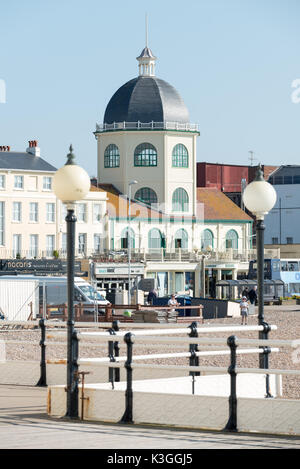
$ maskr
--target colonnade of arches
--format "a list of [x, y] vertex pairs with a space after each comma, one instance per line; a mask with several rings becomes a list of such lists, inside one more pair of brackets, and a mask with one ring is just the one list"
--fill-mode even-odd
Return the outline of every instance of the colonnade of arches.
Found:
[[[148, 233], [148, 248], [153, 249], [166, 248], [166, 239], [164, 234], [159, 228], [151, 228]], [[121, 236], [121, 248], [126, 250], [129, 246], [134, 249], [136, 247], [135, 240], [135, 232], [130, 226], [123, 229]], [[173, 247], [187, 250], [188, 248], [189, 237], [187, 231], [182, 228], [177, 230], [175, 234]], [[205, 251], [209, 247], [214, 248], [214, 237], [213, 233], [209, 228], [202, 231], [201, 240], [201, 250]], [[232, 229], [226, 233], [225, 244], [226, 249], [232, 248], [233, 249], [238, 249], [238, 233]]]

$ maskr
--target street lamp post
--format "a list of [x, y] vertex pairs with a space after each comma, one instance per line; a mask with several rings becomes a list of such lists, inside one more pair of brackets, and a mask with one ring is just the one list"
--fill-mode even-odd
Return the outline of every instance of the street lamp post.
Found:
[[[258, 325], [264, 325], [264, 247], [264, 229], [265, 231], [264, 219], [265, 215], [272, 209], [276, 201], [276, 192], [273, 186], [264, 180], [261, 164], [257, 169], [256, 176], [253, 182], [246, 187], [243, 194], [243, 201], [247, 209], [255, 215], [256, 219], [256, 238], [257, 260], [257, 276], [258, 298]], [[259, 332], [259, 338], [264, 339], [267, 331]], [[260, 360], [260, 367], [263, 368], [264, 356], [262, 356]]]
[[84, 198], [90, 190], [90, 180], [86, 171], [74, 163], [74, 157], [72, 145], [71, 144], [69, 151], [66, 164], [55, 173], [53, 180], [53, 189], [55, 194], [63, 203], [67, 205], [67, 215], [65, 219], [67, 226], [67, 286], [68, 308], [67, 333], [67, 409], [66, 416], [72, 418], [78, 418], [78, 380], [76, 374], [78, 369], [77, 360], [78, 356], [77, 341], [77, 336], [74, 327], [74, 274], [75, 252], [75, 225], [77, 220], [75, 214], [75, 202]]
[[128, 188], [128, 199], [129, 197], [128, 206], [128, 234], [127, 238], [128, 242], [127, 250], [128, 254], [128, 305], [132, 304], [131, 303], [131, 189], [132, 185], [134, 185], [138, 183], [135, 179], [129, 183]]

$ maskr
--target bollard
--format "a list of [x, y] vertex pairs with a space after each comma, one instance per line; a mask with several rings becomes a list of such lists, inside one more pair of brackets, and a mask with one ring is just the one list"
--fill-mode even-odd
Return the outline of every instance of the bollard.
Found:
[[236, 340], [237, 340], [236, 336], [231, 336], [227, 339], [227, 343], [230, 348], [231, 363], [228, 369], [228, 373], [230, 374], [230, 385], [229, 408], [229, 419], [225, 428], [226, 432], [227, 431], [237, 432], [237, 405], [236, 382], [236, 375], [237, 377], [236, 369], [236, 353], [237, 347]]
[[70, 376], [68, 376], [68, 383], [71, 383], [66, 387], [67, 395], [67, 408], [66, 417], [72, 418], [74, 419], [78, 419], [78, 394], [79, 396], [78, 389], [78, 370], [79, 366], [78, 365], [79, 349], [78, 344], [79, 342], [77, 332], [78, 331], [74, 330], [71, 337], [71, 343], [72, 355], [73, 359], [71, 365], [68, 369], [70, 372]]
[[130, 332], [124, 335], [124, 340], [127, 346], [127, 361], [125, 362], [125, 366], [127, 374], [127, 385], [125, 395], [125, 411], [120, 422], [121, 423], [133, 423], [133, 401], [132, 378], [132, 366], [131, 368], [132, 361], [133, 343], [133, 339], [134, 335]]
[[[190, 344], [189, 346], [189, 350], [191, 354], [189, 360], [189, 365], [192, 366], [199, 366], [199, 357], [195, 354], [198, 350], [198, 344]], [[197, 326], [197, 322], [192, 322], [190, 326], [188, 326], [191, 330], [189, 334], [189, 337], [198, 337]], [[192, 394], [194, 394], [195, 390], [195, 376], [199, 376], [201, 372], [189, 372], [189, 375], [192, 376]]]
[[40, 372], [40, 377], [38, 383], [35, 385], [41, 387], [47, 386], [46, 377], [46, 347], [45, 343], [46, 337], [46, 329], [45, 320], [44, 318], [39, 320], [39, 326], [41, 330], [41, 339], [39, 343], [41, 350]]

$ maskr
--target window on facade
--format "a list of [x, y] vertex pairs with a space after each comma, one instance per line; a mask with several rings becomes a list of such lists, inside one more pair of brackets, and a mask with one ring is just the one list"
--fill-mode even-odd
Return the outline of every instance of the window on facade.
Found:
[[104, 167], [106, 168], [110, 168], [119, 167], [120, 165], [120, 155], [118, 147], [114, 144], [109, 144], [105, 150], [104, 155]]
[[186, 147], [182, 144], [178, 144], [173, 148], [172, 155], [172, 166], [175, 167], [187, 168], [188, 166], [188, 152]]
[[286, 243], [289, 244], [293, 244], [293, 237], [287, 237], [286, 239]]
[[22, 218], [21, 207], [21, 202], [13, 202], [13, 208], [12, 221], [17, 222], [21, 222]]
[[30, 222], [38, 222], [38, 203], [34, 202], [30, 203], [30, 212], [29, 216]]
[[67, 251], [67, 233], [62, 233], [62, 251], [65, 252]]
[[122, 231], [121, 236], [121, 248], [123, 249], [127, 249], [129, 246], [129, 244], [131, 248], [135, 248], [135, 234], [132, 228], [126, 228]]
[[208, 229], [206, 229], [202, 232], [201, 241], [201, 249], [205, 251], [210, 246], [212, 249], [213, 247], [213, 243], [214, 239], [212, 231]]
[[278, 244], [278, 237], [272, 237], [272, 244]]
[[163, 234], [161, 233], [159, 229], [155, 228], [154, 228], [150, 230], [148, 234], [148, 245], [149, 249], [156, 249], [165, 248], [165, 238]]
[[5, 189], [5, 175], [0, 175], [0, 189]]
[[38, 236], [37, 234], [34, 234], [30, 235], [30, 242], [29, 249], [30, 257], [38, 257]]
[[52, 190], [52, 177], [48, 177], [47, 176], [43, 177], [43, 190]]
[[93, 207], [93, 219], [94, 223], [99, 223], [101, 220], [101, 204], [94, 204]]
[[135, 194], [135, 199], [147, 205], [157, 204], [158, 201], [156, 192], [153, 189], [146, 187], [142, 188], [140, 188]]
[[49, 257], [53, 256], [53, 253], [55, 249], [55, 236], [53, 235], [46, 235], [46, 253], [47, 257]]
[[188, 235], [186, 231], [187, 230], [181, 229], [175, 233], [175, 248], [188, 249]]
[[187, 212], [189, 209], [189, 198], [187, 192], [182, 188], [178, 188], [173, 192], [172, 201], [172, 210], [178, 212]]
[[283, 177], [281, 176], [275, 176], [273, 177], [274, 185], [279, 185], [283, 184]]
[[4, 235], [5, 231], [5, 202], [0, 202], [0, 244], [2, 247], [5, 243], [5, 240]]
[[226, 235], [226, 249], [230, 249], [230, 248], [234, 249], [238, 249], [238, 235], [236, 231], [234, 230], [229, 230]]
[[14, 258], [16, 258], [21, 255], [21, 234], [14, 234], [13, 237], [13, 253], [12, 253]]
[[94, 236], [94, 252], [96, 253], [100, 253], [101, 249], [101, 235], [97, 233], [95, 233]]
[[77, 218], [78, 222], [86, 222], [86, 204], [84, 203], [79, 203], [77, 206]]
[[84, 233], [80, 233], [78, 237], [78, 245], [79, 253], [81, 254], [85, 254], [86, 252], [86, 234]]
[[46, 221], [49, 222], [55, 222], [55, 204], [53, 203], [47, 203], [46, 206]]
[[24, 187], [24, 177], [22, 176], [16, 175], [14, 178], [14, 188], [17, 189], [23, 189]]
[[134, 166], [141, 166], [145, 167], [150, 166], [157, 166], [157, 153], [156, 149], [152, 144], [148, 143], [142, 143], [136, 147], [134, 154]]
[[293, 179], [293, 183], [296, 184], [300, 184], [300, 175], [294, 175]]
[[66, 204], [62, 204], [62, 213], [61, 211], [62, 217], [62, 221], [65, 221], [67, 214], [67, 208]]
[[293, 182], [293, 176], [291, 175], [289, 176], [284, 176], [284, 184], [292, 184]]

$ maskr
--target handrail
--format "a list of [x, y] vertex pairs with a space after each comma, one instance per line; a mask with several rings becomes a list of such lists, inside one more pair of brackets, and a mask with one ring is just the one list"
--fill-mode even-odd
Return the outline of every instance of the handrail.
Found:
[[[135, 355], [133, 357], [133, 362], [136, 360], [147, 360], [167, 358], [186, 358], [190, 357], [190, 352], [181, 352], [179, 353], [167, 353], [157, 354]], [[88, 365], [92, 364], [95, 365], [102, 364], [106, 364], [110, 365], [112, 363], [108, 357], [102, 357], [100, 358], [86, 358], [78, 359], [79, 365], [83, 364]], [[231, 351], [227, 350], [213, 350], [211, 351], [195, 352], [195, 355], [199, 357], [202, 356], [208, 356], [229, 355]], [[256, 348], [254, 349], [241, 349], [237, 351], [237, 355], [238, 354], [264, 353], [263, 348]], [[66, 364], [68, 359], [53, 360], [50, 359], [46, 362], [49, 364]], [[125, 362], [127, 360], [127, 356], [115, 357], [115, 363]], [[269, 352], [279, 352], [279, 348], [271, 348]]]
[[[115, 331], [114, 337], [123, 337], [129, 332], [130, 332], [135, 336], [150, 336], [157, 335], [180, 334], [186, 334], [190, 332], [189, 327], [185, 328], [167, 329], [153, 330], [149, 329], [133, 331]], [[199, 333], [209, 333], [249, 331], [263, 331], [265, 327], [261, 325], [253, 326], [236, 326], [231, 326], [208, 327], [194, 328]], [[78, 338], [85, 336], [90, 337], [107, 337], [111, 338], [109, 331], [102, 332], [100, 331], [88, 331], [86, 332], [78, 332]], [[67, 334], [67, 331], [55, 331], [55, 333], [60, 335]], [[270, 325], [270, 330], [277, 330], [277, 325]], [[53, 338], [49, 336], [48, 334], [48, 338]]]

